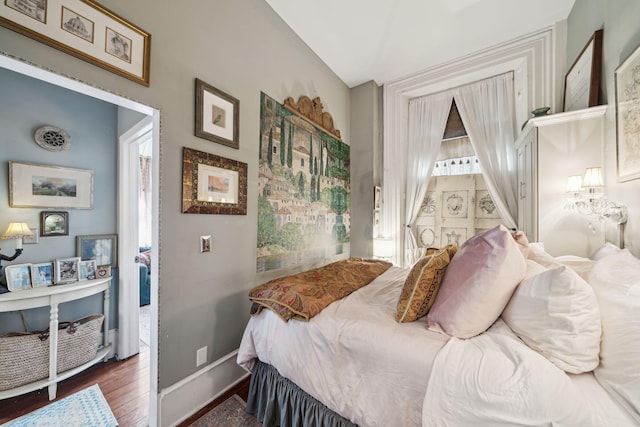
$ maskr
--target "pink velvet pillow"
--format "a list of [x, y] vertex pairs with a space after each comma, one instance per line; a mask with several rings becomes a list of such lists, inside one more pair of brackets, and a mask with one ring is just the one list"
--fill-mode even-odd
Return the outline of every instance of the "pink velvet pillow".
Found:
[[502, 312], [520, 281], [524, 278], [527, 268], [525, 259], [510, 232], [501, 225], [474, 236], [462, 245], [449, 265], [434, 304], [428, 314], [427, 319], [429, 329], [459, 338], [470, 338], [483, 332], [491, 326]]

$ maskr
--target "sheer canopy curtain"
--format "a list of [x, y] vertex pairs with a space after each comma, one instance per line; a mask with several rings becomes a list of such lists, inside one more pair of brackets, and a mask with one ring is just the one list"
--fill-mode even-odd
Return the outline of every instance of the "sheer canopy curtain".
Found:
[[517, 171], [517, 156], [514, 145], [514, 117], [515, 113], [514, 96], [513, 73], [507, 73], [459, 88], [453, 89], [455, 99], [461, 118], [469, 137], [472, 146], [478, 158], [483, 177], [501, 218], [505, 225], [510, 228], [516, 228], [517, 208], [517, 195], [516, 191]]
[[405, 266], [411, 266], [424, 255], [426, 249], [418, 247], [413, 231], [412, 226], [419, 215], [422, 202], [426, 194], [428, 186], [439, 152], [445, 127], [452, 103], [453, 93], [445, 92], [414, 99], [409, 102], [409, 120], [407, 157], [405, 223], [404, 242]]

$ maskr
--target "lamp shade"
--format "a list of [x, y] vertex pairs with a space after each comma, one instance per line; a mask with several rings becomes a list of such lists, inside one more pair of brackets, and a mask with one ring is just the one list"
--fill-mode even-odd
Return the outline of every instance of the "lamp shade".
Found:
[[393, 240], [385, 238], [374, 238], [373, 245], [373, 253], [374, 257], [381, 258], [391, 258], [393, 255]]
[[568, 176], [567, 188], [567, 192], [574, 193], [580, 192], [582, 188], [582, 176], [578, 175]]
[[26, 223], [11, 222], [1, 239], [15, 239], [32, 236], [34, 235]]
[[600, 187], [604, 186], [602, 175], [601, 167], [592, 167], [586, 169], [585, 175], [582, 184], [583, 187], [591, 188], [596, 187]]

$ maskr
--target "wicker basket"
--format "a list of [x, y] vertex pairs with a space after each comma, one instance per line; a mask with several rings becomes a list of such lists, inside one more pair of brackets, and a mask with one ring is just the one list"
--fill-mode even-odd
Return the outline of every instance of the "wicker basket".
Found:
[[[49, 334], [47, 330], [42, 332], [12, 333], [0, 334], [0, 391], [10, 389], [49, 377]], [[95, 358], [97, 353], [101, 328], [105, 317], [101, 314], [88, 316], [74, 322], [59, 323], [57, 357], [57, 374], [81, 365]]]

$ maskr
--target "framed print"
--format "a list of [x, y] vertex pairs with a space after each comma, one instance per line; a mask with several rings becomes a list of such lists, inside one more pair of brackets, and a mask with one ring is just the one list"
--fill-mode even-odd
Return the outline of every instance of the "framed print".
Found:
[[31, 264], [25, 263], [27, 264], [8, 265], [10, 266], [5, 267], [5, 275], [7, 283], [7, 287], [9, 291], [18, 291], [27, 289], [31, 288]]
[[71, 257], [73, 258], [56, 259], [54, 262], [54, 283], [57, 284], [71, 283], [79, 280], [79, 266], [81, 261], [79, 257]]
[[41, 236], [64, 236], [68, 235], [68, 230], [69, 226], [68, 219], [68, 212], [62, 211], [42, 211], [40, 214], [40, 224]]
[[563, 107], [563, 111], [567, 112], [586, 108], [596, 106], [598, 102], [598, 98], [602, 52], [602, 44], [603, 30], [601, 29], [595, 32], [572, 65], [565, 77], [565, 83]]
[[151, 35], [93, 0], [5, 0], [0, 5], [0, 25], [12, 30], [143, 85], [149, 86], [150, 57]]
[[615, 71], [616, 122], [617, 154], [617, 167], [618, 181], [622, 182], [640, 178], [640, 45]]
[[91, 280], [96, 279], [96, 275], [97, 265], [96, 260], [83, 260], [85, 261], [80, 261], [79, 266], [79, 280]]
[[183, 213], [216, 214], [246, 215], [247, 209], [247, 164], [207, 153], [183, 147]]
[[110, 235], [96, 235], [76, 236], [76, 255], [80, 257], [83, 260], [95, 260], [97, 266], [103, 266], [107, 265], [114, 268], [117, 267], [117, 235], [114, 234]]
[[94, 172], [90, 170], [78, 169], [18, 162], [9, 162], [9, 201], [10, 207], [28, 207], [82, 209], [93, 209], [93, 192]]
[[32, 264], [31, 266], [32, 288], [40, 287], [44, 287], [52, 285], [54, 276], [53, 271], [53, 264], [49, 262], [44, 263]]
[[199, 79], [196, 79], [196, 102], [195, 135], [208, 140], [237, 149], [239, 148], [239, 101], [231, 96], [208, 84]]

